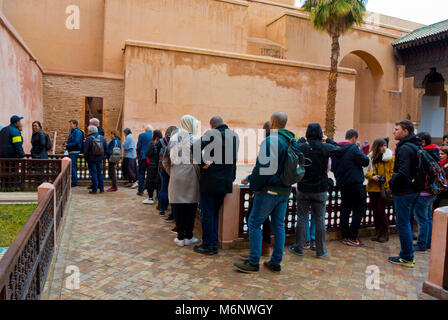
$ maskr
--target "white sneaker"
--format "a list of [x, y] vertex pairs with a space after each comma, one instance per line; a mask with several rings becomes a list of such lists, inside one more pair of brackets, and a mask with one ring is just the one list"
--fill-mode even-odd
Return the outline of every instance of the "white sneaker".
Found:
[[185, 241], [185, 244], [186, 246], [198, 243], [199, 241], [198, 239], [193, 237], [192, 239], [187, 239], [183, 240]]
[[175, 238], [174, 241], [177, 245], [181, 247], [185, 246], [185, 240], [180, 240], [177, 238]]
[[154, 200], [152, 199], [146, 199], [141, 203], [146, 204], [154, 204]]
[[137, 189], [138, 187], [138, 182], [135, 182], [131, 187], [131, 189]]

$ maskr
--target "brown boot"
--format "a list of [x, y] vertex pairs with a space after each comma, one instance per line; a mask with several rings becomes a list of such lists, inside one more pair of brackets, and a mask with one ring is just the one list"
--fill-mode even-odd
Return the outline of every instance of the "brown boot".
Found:
[[262, 245], [262, 256], [269, 257], [271, 255], [270, 251], [271, 244], [266, 242], [263, 242]]
[[389, 241], [389, 230], [385, 230], [385, 232], [384, 230], [378, 240], [381, 243], [385, 243], [385, 242]]
[[376, 232], [375, 237], [374, 235], [371, 239], [371, 241], [379, 241], [379, 237], [381, 236], [381, 231], [377, 229], [374, 231]]

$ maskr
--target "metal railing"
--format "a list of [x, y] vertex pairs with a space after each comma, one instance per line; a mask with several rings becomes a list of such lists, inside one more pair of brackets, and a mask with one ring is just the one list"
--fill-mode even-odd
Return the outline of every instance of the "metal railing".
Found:
[[[328, 193], [327, 206], [325, 218], [326, 232], [336, 232], [340, 231], [341, 201], [341, 197], [340, 190], [336, 188], [331, 188]], [[248, 233], [247, 216], [252, 207], [253, 198], [255, 193], [247, 187], [241, 187], [240, 192], [239, 228], [239, 237], [246, 239], [249, 237]], [[286, 235], [294, 235], [297, 218], [296, 195], [296, 189], [293, 188], [288, 202], [287, 211], [285, 218], [285, 229]], [[374, 227], [374, 219], [369, 197], [367, 199], [367, 210], [361, 222], [361, 228]], [[395, 225], [395, 219], [392, 202], [386, 205], [386, 211], [390, 225]]]
[[[90, 177], [87, 163], [85, 159], [83, 154], [80, 154], [78, 158], [78, 180], [83, 181], [90, 180]], [[117, 175], [117, 180], [124, 180], [124, 176], [122, 170], [122, 160], [116, 165]], [[108, 168], [109, 163], [107, 159], [103, 159], [103, 175], [105, 179], [109, 179]], [[54, 154], [52, 155], [48, 155], [49, 159], [58, 160], [68, 156], [61, 154]], [[31, 157], [30, 155], [26, 155], [27, 159]]]
[[[56, 229], [58, 234], [66, 205], [69, 199], [71, 180], [70, 171], [70, 167], [66, 166], [59, 174], [54, 182], [55, 191], [49, 189], [41, 199], [37, 207], [28, 220], [4, 256], [0, 261], [0, 300], [28, 300], [39, 299], [45, 284], [46, 277], [55, 248], [55, 244], [54, 223], [56, 223]], [[56, 202], [56, 208], [53, 207]]]
[[53, 183], [61, 171], [61, 160], [10, 159], [2, 159], [0, 161], [0, 190], [8, 192], [19, 191], [35, 191], [40, 184], [44, 182], [48, 182]]

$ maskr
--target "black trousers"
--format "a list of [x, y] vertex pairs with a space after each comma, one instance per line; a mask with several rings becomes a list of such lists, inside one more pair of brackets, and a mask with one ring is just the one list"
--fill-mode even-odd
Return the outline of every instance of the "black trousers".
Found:
[[[364, 185], [360, 184], [361, 185], [354, 185], [341, 187], [341, 211], [340, 224], [343, 238], [353, 239], [353, 240], [358, 238], [358, 232], [362, 219], [366, 213], [367, 205], [366, 203], [367, 197], [366, 191]], [[351, 224], [349, 223], [350, 215], [352, 212], [352, 219]]]
[[194, 203], [195, 204], [172, 204], [172, 210], [175, 218], [176, 224], [176, 228], [178, 235], [179, 240], [189, 239], [193, 239], [193, 232], [194, 228], [195, 220], [198, 204]]

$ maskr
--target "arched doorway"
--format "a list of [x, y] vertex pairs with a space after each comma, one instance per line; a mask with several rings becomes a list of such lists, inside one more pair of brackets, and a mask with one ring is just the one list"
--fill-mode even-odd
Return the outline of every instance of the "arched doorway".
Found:
[[341, 60], [340, 65], [342, 67], [354, 69], [357, 71], [355, 83], [354, 127], [360, 134], [360, 139], [368, 139], [377, 136], [379, 132], [375, 132], [377, 124], [386, 122], [386, 114], [383, 109], [383, 78], [384, 72], [382, 67], [376, 58], [368, 52], [357, 50], [348, 54]]
[[420, 115], [420, 123], [418, 127], [419, 131], [429, 132], [434, 139], [438, 140], [442, 138], [446, 129], [445, 118], [446, 120], [447, 94], [444, 87], [445, 83], [444, 77], [441, 74], [437, 72], [436, 68], [432, 68], [426, 76], [422, 84], [425, 91], [424, 95], [422, 97]]

